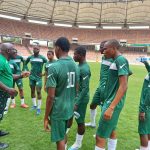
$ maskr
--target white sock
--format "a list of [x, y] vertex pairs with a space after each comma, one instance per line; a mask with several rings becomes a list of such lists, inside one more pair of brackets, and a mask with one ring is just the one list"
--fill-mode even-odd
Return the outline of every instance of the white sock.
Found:
[[36, 98], [32, 98], [32, 100], [33, 106], [37, 106], [36, 103]]
[[67, 128], [66, 133], [67, 135], [68, 133], [70, 129], [71, 128]]
[[12, 104], [15, 104], [15, 99], [12, 99]]
[[90, 109], [91, 124], [93, 125], [97, 124], [95, 123], [97, 110], [96, 109], [92, 110], [94, 109]]
[[76, 140], [75, 143], [78, 147], [79, 145], [79, 149], [82, 145], [82, 143], [83, 137], [85, 135], [79, 135], [77, 132], [76, 136]]
[[150, 150], [150, 139], [148, 142], [148, 149]]
[[8, 110], [10, 105], [11, 99], [12, 98], [8, 98], [7, 101], [6, 105], [5, 110]]
[[100, 148], [97, 146], [95, 146], [95, 150], [106, 150], [102, 148]]
[[25, 98], [21, 99], [21, 105], [25, 104], [24, 103], [24, 99]]
[[38, 105], [37, 109], [40, 109], [41, 107], [42, 100], [38, 100]]
[[117, 144], [117, 139], [110, 139], [109, 137], [108, 142], [108, 150], [116, 150]]
[[146, 147], [140, 146], [140, 150], [148, 150], [148, 147]]
[[67, 150], [67, 142], [65, 145], [65, 150]]

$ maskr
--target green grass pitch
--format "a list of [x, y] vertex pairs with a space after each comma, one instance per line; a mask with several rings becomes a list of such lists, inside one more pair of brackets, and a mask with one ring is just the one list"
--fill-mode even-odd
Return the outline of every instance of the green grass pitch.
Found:
[[[20, 108], [20, 102], [19, 97], [16, 98], [17, 106], [14, 110], [10, 108], [8, 113], [0, 123], [0, 129], [11, 132], [10, 134], [4, 137], [0, 137], [0, 142], [5, 142], [10, 144], [8, 150], [56, 150], [56, 144], [50, 142], [50, 133], [45, 132], [43, 128], [43, 120], [45, 109], [46, 93], [42, 90], [43, 99], [42, 108], [42, 114], [36, 117], [35, 112], [31, 112], [30, 109], [24, 109]], [[118, 138], [118, 143], [117, 150], [134, 150], [139, 147], [139, 138], [137, 130], [138, 120], [138, 108], [141, 90], [144, 78], [146, 74], [146, 70], [144, 66], [131, 66], [131, 70], [133, 71], [133, 75], [129, 77], [129, 81], [127, 95], [125, 105], [120, 117], [117, 130]], [[90, 102], [98, 84], [99, 80], [99, 63], [90, 63], [91, 71], [92, 74], [90, 84]], [[93, 150], [95, 145], [95, 140], [93, 136], [97, 129], [86, 128], [86, 131], [84, 136], [83, 143], [81, 150]], [[31, 107], [32, 104], [30, 96], [30, 91], [28, 79], [24, 79], [24, 86], [25, 100], [27, 104]], [[73, 125], [68, 135], [68, 146], [70, 146], [74, 143], [75, 139], [76, 131], [76, 122], [74, 121]], [[90, 116], [89, 105], [88, 107], [86, 117], [86, 122], [89, 122]], [[99, 120], [100, 114], [100, 108], [98, 108], [97, 117], [97, 125]]]

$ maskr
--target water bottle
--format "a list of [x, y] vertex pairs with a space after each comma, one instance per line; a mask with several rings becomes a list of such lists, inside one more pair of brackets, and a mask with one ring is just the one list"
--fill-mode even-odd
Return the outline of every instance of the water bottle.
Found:
[[150, 58], [146, 57], [138, 57], [140, 58], [136, 58], [136, 62], [137, 61], [141, 62], [148, 61], [150, 60]]

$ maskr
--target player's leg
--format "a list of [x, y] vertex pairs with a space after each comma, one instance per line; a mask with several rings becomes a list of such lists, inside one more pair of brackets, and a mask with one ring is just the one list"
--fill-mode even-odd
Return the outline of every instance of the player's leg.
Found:
[[149, 150], [150, 150], [150, 134], [148, 134], [148, 146]]
[[102, 138], [97, 135], [96, 136], [96, 143], [95, 150], [105, 150], [106, 140], [105, 138]]
[[26, 104], [25, 103], [24, 97], [23, 84], [22, 79], [20, 79], [16, 81], [17, 86], [18, 88], [21, 101], [21, 107], [23, 108], [27, 108], [30, 107]]
[[67, 149], [67, 140], [66, 136], [67, 122], [69, 121], [63, 120], [55, 120], [51, 119], [51, 140], [52, 142], [56, 142], [57, 146], [57, 150], [63, 150]]
[[42, 80], [38, 80], [36, 83], [37, 99], [38, 99], [37, 111], [36, 113], [38, 116], [41, 112], [42, 96], [41, 94], [42, 84]]
[[30, 87], [31, 91], [32, 105], [32, 106], [31, 110], [35, 110], [37, 106], [36, 101], [35, 89], [36, 87], [36, 81], [29, 78]]
[[61, 140], [61, 141], [56, 142], [57, 146], [57, 150], [65, 150], [65, 140]]
[[72, 125], [73, 121], [73, 117], [72, 117], [68, 120], [66, 133], [67, 135]]
[[97, 105], [100, 105], [100, 93], [99, 86], [96, 90], [91, 103], [90, 106], [90, 122], [89, 123], [85, 123], [85, 126], [87, 126], [95, 128], [96, 126], [96, 113], [97, 113], [96, 109]]
[[148, 150], [148, 135], [144, 135], [140, 134], [140, 143], [141, 147], [140, 145], [140, 150]]
[[[100, 119], [99, 124], [96, 135], [96, 145], [95, 150], [97, 149], [98, 150], [98, 148], [105, 149], [106, 139], [110, 138], [111, 137], [112, 139], [116, 139], [116, 133], [114, 131], [117, 125], [119, 117], [121, 110], [122, 109], [118, 110], [114, 110], [112, 117], [110, 120], [105, 120], [104, 117], [104, 112], [108, 109], [105, 107], [102, 108], [102, 113]], [[114, 141], [110, 143], [109, 144], [108, 150], [111, 150], [112, 147], [113, 148], [112, 144], [113, 146], [114, 144], [114, 149], [112, 149], [113, 150], [117, 149], [116, 148], [116, 140], [114, 143]]]
[[85, 129], [85, 122], [84, 124], [85, 120], [85, 116], [86, 112], [87, 104], [83, 104], [85, 103], [78, 105], [78, 107], [76, 111], [76, 112], [80, 114], [80, 117], [78, 118], [76, 118], [76, 123], [77, 121], [78, 127], [76, 137], [75, 143], [68, 149], [71, 150], [77, 150], [82, 147], [83, 135], [84, 137]]
[[[11, 103], [10, 108], [15, 108], [16, 106], [15, 97], [13, 95], [11, 98]], [[16, 81], [14, 81], [13, 84], [13, 88], [15, 88], [15, 85]]]
[[145, 112], [145, 120], [143, 121], [144, 120], [139, 120], [138, 133], [139, 131], [140, 141], [140, 146], [141, 144], [140, 149], [143, 150], [150, 150], [148, 148], [148, 144], [149, 138], [148, 140], [148, 135], [150, 132], [150, 116], [149, 112]]
[[117, 138], [116, 131], [114, 129], [111, 134], [109, 139], [108, 140], [108, 150], [116, 150], [117, 144]]

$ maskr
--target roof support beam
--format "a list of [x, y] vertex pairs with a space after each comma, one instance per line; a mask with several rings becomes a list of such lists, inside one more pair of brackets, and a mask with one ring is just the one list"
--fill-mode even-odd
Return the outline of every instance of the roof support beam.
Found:
[[78, 2], [78, 3], [76, 15], [74, 23], [74, 26], [77, 26], [78, 17], [80, 5], [80, 0]]
[[29, 10], [30, 9], [33, 2], [33, 0], [31, 0], [28, 7], [24, 16], [24, 19], [26, 19], [28, 14]]
[[103, 9], [102, 5], [103, 7], [103, 3], [101, 3], [100, 14], [99, 23], [98, 27], [101, 27], [101, 23], [102, 13], [102, 7]]
[[53, 18], [56, 5], [57, 0], [54, 0], [54, 4], [53, 9], [51, 15], [51, 17], [49, 23], [53, 23]]
[[125, 14], [124, 25], [125, 29], [127, 27], [127, 23], [128, 13], [128, 1], [126, 0], [125, 10]]

